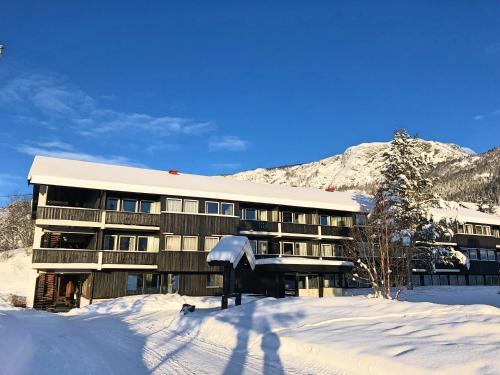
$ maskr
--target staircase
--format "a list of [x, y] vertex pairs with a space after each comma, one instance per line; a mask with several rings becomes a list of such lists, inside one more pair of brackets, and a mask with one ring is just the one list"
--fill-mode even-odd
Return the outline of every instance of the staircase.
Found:
[[35, 309], [46, 310], [52, 311], [55, 309], [56, 293], [56, 275], [53, 273], [40, 273], [38, 277], [35, 293], [34, 306]]

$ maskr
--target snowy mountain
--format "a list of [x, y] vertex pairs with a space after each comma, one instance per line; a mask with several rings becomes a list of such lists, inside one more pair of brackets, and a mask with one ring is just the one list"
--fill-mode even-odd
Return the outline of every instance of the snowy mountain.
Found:
[[[261, 168], [238, 173], [228, 177], [257, 182], [324, 189], [331, 187], [337, 190], [355, 190], [370, 192], [380, 179], [384, 152], [389, 148], [389, 142], [372, 142], [350, 147], [344, 153], [313, 162], [272, 168]], [[468, 149], [452, 144], [421, 140], [422, 146], [429, 158], [435, 165], [436, 189], [445, 199], [452, 198], [456, 200], [472, 200], [484, 190], [492, 188], [492, 176], [497, 176], [500, 163], [500, 149], [496, 148], [484, 154], [475, 154]]]

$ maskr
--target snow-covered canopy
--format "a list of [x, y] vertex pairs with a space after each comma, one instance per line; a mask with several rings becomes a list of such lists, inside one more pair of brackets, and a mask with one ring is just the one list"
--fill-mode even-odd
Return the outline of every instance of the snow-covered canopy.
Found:
[[255, 268], [256, 262], [251, 245], [247, 237], [243, 236], [223, 236], [216, 246], [211, 250], [207, 257], [207, 263], [216, 262], [228, 262], [232, 264], [235, 269], [245, 254], [252, 270]]
[[191, 197], [199, 197], [280, 205], [338, 210], [354, 212], [366, 212], [364, 196], [350, 192], [329, 192], [318, 189], [291, 187], [242, 181], [220, 176], [203, 176], [187, 174], [171, 174], [167, 171], [156, 170], [99, 163], [88, 162], [40, 156], [36, 156], [34, 160], [28, 176], [28, 181], [33, 184], [40, 184], [131, 192], [165, 195], [173, 195]]

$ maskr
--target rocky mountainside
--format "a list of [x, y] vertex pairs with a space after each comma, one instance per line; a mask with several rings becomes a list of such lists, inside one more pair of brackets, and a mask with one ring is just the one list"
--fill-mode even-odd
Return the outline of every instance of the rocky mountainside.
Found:
[[[348, 148], [344, 153], [313, 162], [272, 168], [261, 168], [242, 172], [229, 176], [238, 179], [258, 182], [325, 189], [332, 186], [335, 190], [356, 190], [370, 193], [381, 178], [381, 170], [383, 162], [383, 154], [389, 147], [389, 142], [375, 142], [362, 144]], [[435, 167], [433, 173], [436, 178], [436, 192], [446, 199], [474, 201], [478, 201], [487, 195], [499, 204], [500, 147], [482, 154], [473, 154], [468, 150], [453, 144], [446, 144], [438, 142], [420, 140], [423, 149]]]

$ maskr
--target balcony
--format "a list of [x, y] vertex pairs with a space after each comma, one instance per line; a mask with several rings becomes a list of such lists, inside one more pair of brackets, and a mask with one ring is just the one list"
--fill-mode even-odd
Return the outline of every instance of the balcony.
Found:
[[318, 236], [318, 226], [316, 225], [301, 224], [291, 223], [282, 223], [281, 226], [281, 232], [283, 233], [287, 233], [302, 234]]
[[72, 207], [48, 206], [39, 206], [37, 209], [37, 214], [36, 216], [37, 220], [56, 221], [67, 221], [91, 223], [100, 225], [101, 221], [101, 211], [97, 209], [92, 209]]
[[238, 229], [240, 232], [265, 232], [274, 233], [278, 232], [278, 222], [261, 221], [247, 220], [242, 220], [239, 225]]
[[43, 269], [83, 269], [90, 270], [113, 269], [157, 269], [157, 253], [149, 252], [104, 251], [99, 250], [77, 249], [63, 249], [39, 248], [33, 249], [32, 262], [34, 268]]
[[325, 226], [321, 226], [321, 232], [322, 236], [346, 237], [350, 237], [350, 228], [348, 227], [341, 227]]
[[160, 227], [160, 215], [158, 214], [136, 213], [130, 212], [110, 211], [106, 211], [105, 220], [105, 224], [126, 225], [143, 226], [156, 227]]

